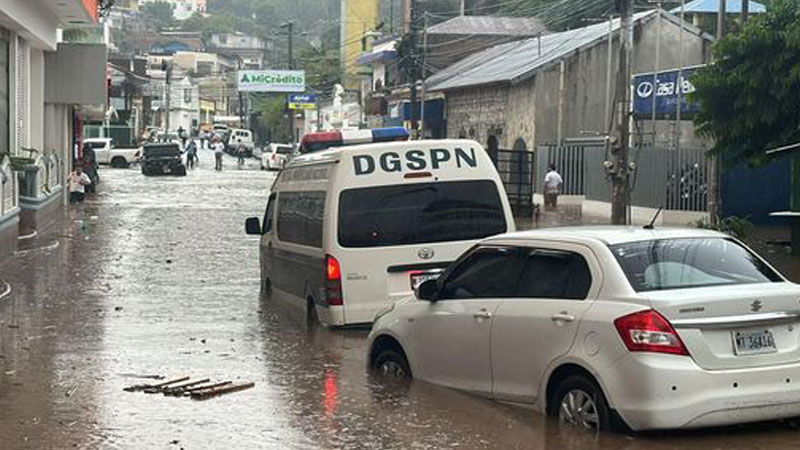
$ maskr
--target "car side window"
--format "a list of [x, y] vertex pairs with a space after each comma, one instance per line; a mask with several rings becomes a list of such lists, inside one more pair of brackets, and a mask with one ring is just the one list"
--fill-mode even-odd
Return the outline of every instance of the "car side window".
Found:
[[511, 247], [483, 247], [475, 250], [463, 260], [446, 276], [438, 300], [481, 298], [506, 298], [514, 296], [515, 290], [522, 268], [522, 263], [519, 250]]
[[567, 251], [535, 249], [528, 252], [525, 258], [524, 266], [517, 289], [516, 297], [525, 298], [565, 299], [582, 300], [587, 297], [592, 281], [591, 272], [583, 256], [579, 254]]
[[267, 205], [263, 222], [263, 234], [269, 233], [272, 229], [273, 225], [274, 212], [276, 203], [276, 194], [272, 193], [269, 197]]

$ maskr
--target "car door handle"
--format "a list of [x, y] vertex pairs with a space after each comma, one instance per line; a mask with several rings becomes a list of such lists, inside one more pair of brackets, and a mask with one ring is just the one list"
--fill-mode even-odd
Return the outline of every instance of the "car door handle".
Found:
[[473, 317], [477, 319], [487, 319], [492, 317], [492, 313], [489, 311], [485, 309], [481, 309], [473, 313]]
[[576, 318], [571, 314], [565, 311], [562, 311], [562, 312], [554, 314], [551, 316], [551, 320], [555, 322], [573, 322]]

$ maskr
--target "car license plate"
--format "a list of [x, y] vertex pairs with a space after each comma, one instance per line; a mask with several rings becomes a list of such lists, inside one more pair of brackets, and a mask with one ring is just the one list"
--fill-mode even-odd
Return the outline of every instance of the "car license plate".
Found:
[[738, 355], [746, 355], [772, 353], [778, 352], [777, 350], [772, 332], [766, 328], [762, 330], [748, 331], [733, 331], [733, 337], [735, 352]]
[[168, 166], [163, 166], [162, 170], [164, 174], [170, 173], [170, 167]]
[[416, 290], [417, 287], [425, 281], [438, 279], [442, 272], [441, 270], [433, 272], [422, 272], [412, 273], [410, 276], [412, 290]]

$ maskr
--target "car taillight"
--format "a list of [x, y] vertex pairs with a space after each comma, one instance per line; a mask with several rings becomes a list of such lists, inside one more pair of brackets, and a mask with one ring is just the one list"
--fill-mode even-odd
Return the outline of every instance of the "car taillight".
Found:
[[654, 310], [645, 310], [618, 318], [613, 322], [627, 348], [633, 352], [648, 352], [663, 353], [690, 356], [682, 341], [673, 327], [664, 317]]
[[328, 305], [335, 306], [343, 305], [343, 299], [341, 281], [341, 270], [340, 265], [337, 259], [330, 255], [326, 255], [326, 280], [325, 287], [326, 297]]
[[271, 154], [270, 156], [270, 160], [273, 161], [275, 161], [276, 157], [276, 155], [275, 154]]

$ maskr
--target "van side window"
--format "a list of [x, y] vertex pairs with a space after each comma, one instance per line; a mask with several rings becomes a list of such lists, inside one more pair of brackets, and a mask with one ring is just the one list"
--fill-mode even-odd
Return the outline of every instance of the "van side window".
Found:
[[439, 300], [456, 299], [485, 298], [513, 298], [522, 267], [519, 249], [504, 247], [483, 247], [475, 250], [465, 259], [458, 263], [446, 277]]
[[264, 218], [263, 223], [263, 228], [262, 232], [265, 234], [270, 232], [273, 227], [273, 223], [274, 213], [276, 202], [276, 194], [273, 193], [269, 196]]
[[291, 243], [320, 248], [322, 248], [323, 222], [326, 193], [322, 191], [308, 191], [304, 192], [281, 192], [278, 197], [278, 216], [277, 223], [279, 240]]
[[526, 258], [516, 297], [525, 298], [582, 300], [586, 298], [592, 283], [592, 278], [590, 270], [583, 256], [576, 253], [557, 250], [548, 250], [536, 249], [529, 252]]

